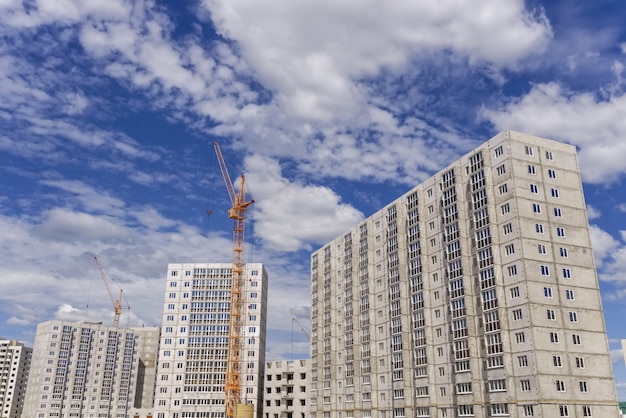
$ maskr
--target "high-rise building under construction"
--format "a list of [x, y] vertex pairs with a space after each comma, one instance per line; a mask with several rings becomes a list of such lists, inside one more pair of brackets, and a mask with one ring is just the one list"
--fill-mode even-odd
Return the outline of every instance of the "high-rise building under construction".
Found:
[[312, 254], [311, 375], [312, 418], [519, 417], [618, 417], [616, 393], [576, 151], [573, 146], [505, 130]]
[[[230, 309], [233, 272], [232, 263], [172, 263], [168, 265], [154, 406], [154, 418], [219, 418], [225, 416], [225, 386], [228, 360]], [[268, 275], [261, 263], [247, 263], [243, 270], [243, 302], [240, 360], [241, 404], [252, 404], [254, 418], [261, 418], [263, 377], [265, 361], [265, 340]]]

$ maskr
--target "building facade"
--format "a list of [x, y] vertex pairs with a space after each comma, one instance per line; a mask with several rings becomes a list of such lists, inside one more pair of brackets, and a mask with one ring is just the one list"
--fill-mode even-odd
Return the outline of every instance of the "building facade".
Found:
[[265, 366], [265, 373], [263, 418], [306, 418], [308, 414], [309, 384], [308, 382], [309, 368], [309, 359], [305, 360], [284, 360], [267, 362]]
[[618, 417], [616, 392], [575, 147], [507, 130], [499, 134], [312, 254], [311, 265], [312, 293], [311, 416], [320, 418], [517, 417]]
[[[154, 387], [154, 379], [151, 384], [148, 378], [139, 383], [137, 377], [140, 371], [142, 344], [157, 349], [159, 331], [157, 327], [123, 329], [105, 326], [99, 323], [58, 321], [54, 320], [39, 324], [37, 328], [26, 395], [23, 417], [42, 418], [58, 417], [63, 418], [73, 417], [96, 418], [128, 418], [133, 407], [140, 402], [144, 391], [143, 384], [147, 384], [151, 392]], [[151, 336], [155, 341], [150, 342]]]
[[[154, 406], [155, 418], [219, 418], [225, 416], [225, 404], [224, 387], [227, 365], [230, 310], [230, 292], [232, 285], [232, 263], [194, 263], [190, 264], [169, 264], [166, 284], [162, 328]], [[245, 305], [243, 321], [241, 357], [242, 363], [241, 387], [242, 393], [241, 402], [254, 404], [256, 418], [261, 418], [263, 377], [265, 360], [267, 299], [268, 276], [262, 264], [249, 262], [244, 268], [244, 285]]]
[[21, 343], [14, 340], [0, 339], [0, 416], [8, 418], [20, 418], [23, 409], [32, 352], [32, 348], [26, 347]]

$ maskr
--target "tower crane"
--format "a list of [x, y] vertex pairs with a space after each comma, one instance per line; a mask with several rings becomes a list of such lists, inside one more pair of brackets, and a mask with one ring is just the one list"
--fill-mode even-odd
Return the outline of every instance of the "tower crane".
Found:
[[310, 339], [310, 332], [305, 329], [303, 325], [299, 322], [295, 316], [292, 317], [292, 322], [294, 322], [298, 327], [302, 333], [306, 336], [309, 341]]
[[229, 332], [227, 367], [225, 386], [226, 404], [226, 418], [234, 418], [236, 406], [241, 403], [241, 352], [243, 301], [244, 280], [243, 275], [244, 263], [244, 231], [246, 210], [255, 201], [251, 200], [246, 201], [244, 188], [245, 176], [241, 175], [240, 187], [236, 194], [226, 166], [218, 143], [213, 141], [213, 144], [220, 168], [229, 196], [232, 205], [228, 212], [228, 216], [234, 221], [233, 243], [232, 256], [233, 256]]
[[97, 267], [99, 271], [101, 277], [104, 283], [114, 308], [115, 315], [114, 316], [114, 327], [118, 328], [122, 308], [121, 304], [123, 295], [123, 291], [121, 288], [120, 291], [119, 298], [116, 300], [114, 297], [108, 282], [108, 279], [97, 257], [94, 255], [94, 260]]

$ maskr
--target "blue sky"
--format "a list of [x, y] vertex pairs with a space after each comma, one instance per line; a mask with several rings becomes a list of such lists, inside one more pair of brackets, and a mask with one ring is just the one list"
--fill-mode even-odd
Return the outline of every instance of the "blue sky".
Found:
[[225, 216], [229, 202], [210, 142], [219, 140], [233, 179], [244, 171], [255, 201], [248, 260], [265, 263], [271, 276], [268, 353], [270, 359], [308, 356], [307, 342], [290, 318], [294, 315], [307, 324], [309, 308], [309, 254], [500, 130], [511, 129], [570, 143], [578, 146], [619, 396], [626, 401], [626, 369], [618, 339], [625, 338], [626, 288], [626, 97], [625, 92], [626, 10], [619, 0], [567, 2], [467, 0], [403, 1], [317, 0], [229, 0], [145, 1], [105, 0], [0, 0], [0, 336], [32, 342], [35, 324], [51, 318], [113, 321], [111, 304], [91, 258], [96, 254], [110, 277], [125, 290], [131, 310], [120, 322], [132, 325], [160, 323], [167, 262], [230, 260], [232, 222]]

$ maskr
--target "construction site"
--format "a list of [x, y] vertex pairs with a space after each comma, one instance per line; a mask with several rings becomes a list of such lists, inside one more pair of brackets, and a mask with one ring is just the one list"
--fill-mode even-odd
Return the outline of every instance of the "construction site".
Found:
[[310, 358], [266, 361], [269, 276], [262, 263], [245, 263], [246, 210], [255, 202], [246, 196], [244, 175], [237, 188], [233, 185], [218, 143], [213, 144], [231, 204], [227, 216], [234, 222], [231, 262], [170, 263], [165, 274], [162, 326], [122, 329], [119, 317], [128, 306], [122, 289], [117, 296], [98, 257], [93, 260], [109, 294], [114, 313], [112, 326], [87, 322], [48, 321], [39, 325], [31, 358], [28, 354], [29, 377], [21, 406], [6, 417], [225, 418], [294, 418], [559, 417], [618, 417], [617, 399], [575, 148], [561, 143], [505, 130], [311, 254], [311, 304], [310, 331], [294, 316], [291, 324], [310, 344]]

